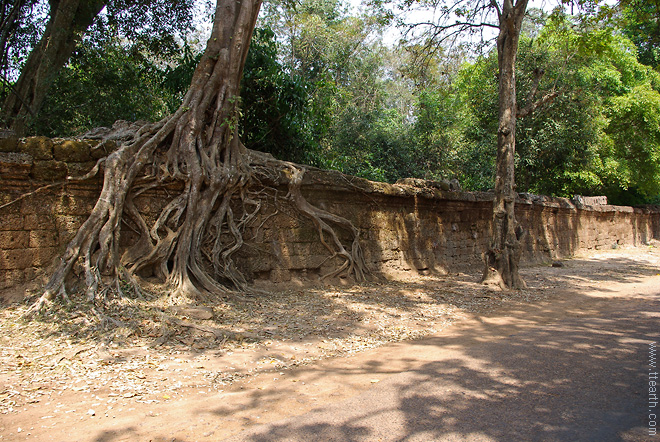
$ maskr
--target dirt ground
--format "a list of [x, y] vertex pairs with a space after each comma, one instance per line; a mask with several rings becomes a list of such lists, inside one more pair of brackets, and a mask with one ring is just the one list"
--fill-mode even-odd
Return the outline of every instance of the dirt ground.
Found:
[[[537, 266], [524, 268], [523, 275], [529, 288], [516, 292], [499, 292], [478, 284], [479, 271], [438, 276], [418, 276], [405, 280], [329, 289], [293, 289], [268, 295], [226, 299], [221, 302], [191, 305], [184, 300], [162, 299], [150, 296], [109, 300], [103, 311], [87, 308], [85, 315], [72, 306], [55, 309], [50, 314], [30, 322], [20, 318], [27, 305], [16, 292], [4, 294], [0, 315], [0, 440], [141, 441], [221, 440], [250, 426], [301, 413], [325, 403], [341, 400], [378, 383], [384, 374], [372, 372], [367, 364], [354, 369], [362, 354], [386, 355], [381, 346], [443, 333], [512, 311], [561, 302], [564, 309], [570, 293], [596, 291], [607, 285], [660, 279], [660, 244], [654, 242], [651, 246], [591, 252], [562, 262], [563, 267]], [[199, 410], [212, 407], [220, 411], [212, 415]], [[73, 297], [74, 303], [83, 304], [84, 300]]]

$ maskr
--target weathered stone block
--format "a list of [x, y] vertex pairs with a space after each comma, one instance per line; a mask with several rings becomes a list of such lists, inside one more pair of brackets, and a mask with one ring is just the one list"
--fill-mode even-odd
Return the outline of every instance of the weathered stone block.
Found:
[[316, 269], [323, 265], [324, 263], [328, 262], [331, 255], [329, 253], [326, 255], [298, 255], [290, 256], [285, 258], [279, 263], [286, 268], [294, 270], [311, 269]]
[[34, 254], [36, 249], [24, 248], [26, 249], [22, 249], [0, 250], [0, 270], [21, 270], [32, 266], [34, 261]]
[[76, 177], [82, 177], [89, 173], [96, 164], [96, 161], [89, 161], [85, 162], [81, 162], [71, 163], [72, 162], [67, 163], [68, 172], [69, 176]]
[[64, 215], [87, 216], [91, 213], [97, 201], [96, 198], [75, 197], [71, 195], [62, 195], [53, 205], [53, 212], [59, 214]]
[[[32, 213], [30, 214], [26, 214], [24, 218], [23, 227], [26, 230], [50, 230], [54, 231], [56, 227], [53, 216], [45, 216]], [[23, 219], [23, 217], [20, 218]]]
[[253, 273], [260, 273], [272, 270], [274, 264], [272, 259], [267, 254], [263, 254], [258, 256], [252, 256], [245, 258], [240, 258], [241, 263], [245, 263], [246, 267]]
[[82, 224], [87, 218], [86, 216], [59, 215], [55, 217], [55, 222], [57, 230], [62, 234], [66, 232], [76, 232]]
[[18, 138], [15, 132], [8, 130], [0, 130], [0, 152], [16, 152], [18, 145]]
[[60, 255], [60, 250], [56, 247], [43, 247], [45, 248], [29, 249], [27, 250], [33, 250], [33, 265], [39, 267], [44, 267], [50, 265], [54, 259]]
[[[290, 242], [288, 248], [291, 256], [307, 256], [323, 254], [330, 253], [327, 249], [320, 241], [318, 237], [317, 237], [316, 241], [302, 242]], [[326, 239], [327, 243], [331, 244], [331, 241]]]
[[39, 137], [29, 137], [19, 142], [18, 151], [26, 153], [32, 156], [36, 160], [53, 160], [53, 143], [50, 138], [38, 136]]
[[372, 262], [382, 262], [400, 259], [402, 255], [400, 251], [394, 250], [379, 250], [376, 248], [369, 248], [364, 250], [364, 255], [366, 260]]
[[25, 280], [28, 281], [32, 281], [36, 280], [36, 279], [44, 276], [45, 272], [44, 268], [38, 267], [30, 267], [25, 269], [24, 268], [23, 272], [25, 276]]
[[34, 248], [53, 247], [58, 246], [58, 236], [56, 231], [52, 230], [34, 230], [29, 232], [29, 236], [28, 247]]
[[319, 239], [319, 234], [315, 229], [310, 226], [309, 228], [279, 229], [274, 233], [278, 240], [285, 242], [296, 242], [300, 243], [309, 242], [317, 242]]
[[19, 179], [24, 179], [28, 177], [32, 167], [32, 158], [29, 154], [12, 152], [10, 153], [0, 153], [0, 177], [5, 180], [12, 179], [12, 180]]
[[27, 248], [29, 241], [29, 233], [26, 231], [0, 231], [0, 249], [6, 250], [11, 249]]
[[48, 216], [53, 213], [54, 202], [52, 198], [37, 198], [33, 197], [31, 198], [26, 198], [19, 202], [20, 206], [20, 212], [26, 216], [34, 214], [40, 216]]
[[117, 146], [116, 142], [111, 140], [107, 140], [103, 142], [94, 142], [93, 140], [89, 140], [90, 144], [90, 155], [93, 160], [97, 160], [107, 156], [111, 153], [117, 150]]
[[32, 166], [30, 175], [34, 180], [41, 181], [55, 181], [62, 180], [68, 176], [68, 169], [66, 163], [54, 160], [35, 160]]
[[53, 149], [53, 156], [55, 160], [66, 162], [82, 163], [91, 161], [90, 148], [89, 144], [87, 142], [80, 140], [66, 140], [66, 139], [54, 144]]
[[77, 228], [76, 230], [58, 231], [59, 233], [59, 240], [60, 244], [67, 244], [73, 239], [77, 232]]
[[276, 283], [287, 282], [291, 280], [291, 273], [289, 270], [281, 269], [274, 269], [270, 271], [270, 280], [271, 282]]
[[26, 281], [26, 275], [24, 271], [20, 270], [0, 270], [0, 289], [8, 288], [16, 285], [21, 284]]
[[0, 217], [0, 230], [18, 230], [23, 228], [24, 221], [24, 217], [20, 214], [6, 214], [2, 211]]

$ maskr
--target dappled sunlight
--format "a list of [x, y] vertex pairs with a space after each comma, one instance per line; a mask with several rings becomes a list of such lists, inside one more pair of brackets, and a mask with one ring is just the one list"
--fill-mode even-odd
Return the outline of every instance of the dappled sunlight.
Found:
[[[433, 361], [414, 364], [385, 379], [363, 394], [309, 413], [298, 419], [278, 422], [258, 428], [252, 433], [229, 440], [243, 441], [304, 440], [345, 440], [352, 441], [389, 440], [477, 440], [481, 441], [524, 440], [620, 440], [618, 434], [638, 432], [643, 423], [637, 412], [643, 399], [629, 392], [640, 391], [639, 377], [645, 356], [640, 344], [657, 334], [656, 324], [639, 320], [635, 308], [623, 308], [611, 313], [611, 319], [587, 318], [565, 318], [556, 323], [518, 328], [516, 333], [503, 334], [491, 329], [493, 339], [485, 345], [456, 335], [465, 345], [452, 350], [445, 345], [450, 338], [436, 338], [423, 342], [430, 347]], [[649, 299], [649, 309], [660, 308], [660, 299]]]
[[[89, 407], [118, 419], [98, 419], [98, 441], [163, 434], [177, 422], [176, 440], [303, 440], [377, 441], [380, 440], [584, 440], [575, 422], [604, 416], [606, 436], [614, 424], [637, 431], [626, 410], [638, 406], [601, 395], [624, 396], [636, 388], [631, 380], [642, 362], [640, 350], [658, 328], [657, 253], [639, 258], [632, 251], [611, 250], [603, 258], [564, 260], [565, 267], [531, 266], [523, 269], [529, 288], [521, 291], [492, 290], [477, 283], [472, 272], [425, 276], [341, 288], [292, 289], [260, 297], [229, 299], [212, 307], [213, 319], [198, 320], [175, 311], [160, 310], [160, 320], [173, 329], [163, 341], [157, 328], [125, 329], [133, 333], [107, 335], [79, 335], [85, 317], [63, 315], [59, 324], [46, 318], [40, 324], [49, 326], [39, 335], [36, 321], [20, 326], [11, 320], [17, 307], [4, 307], [1, 329], [8, 344], [0, 350], [6, 370], [14, 370], [13, 387], [2, 406], [24, 407], [29, 411], [11, 414], [20, 421], [43, 409], [36, 418], [45, 415], [59, 416], [54, 403], [43, 408], [45, 395], [62, 393], [60, 401], [76, 399], [81, 404], [59, 420], [62, 429], [85, 423], [74, 418]], [[574, 381], [585, 374], [589, 384], [575, 388]], [[174, 327], [175, 320], [206, 328]], [[152, 416], [135, 426], [134, 416]], [[574, 406], [581, 400], [591, 401], [587, 408]], [[226, 339], [204, 330], [221, 330]]]
[[[640, 391], [639, 377], [644, 363], [644, 345], [658, 333], [653, 312], [660, 311], [660, 293], [648, 280], [657, 269], [638, 262], [614, 257], [605, 261], [610, 266], [619, 266], [635, 277], [631, 282], [645, 282], [641, 292], [625, 292], [626, 281], [618, 281], [616, 274], [609, 281], [607, 293], [613, 300], [607, 304], [591, 295], [593, 280], [588, 277], [592, 270], [596, 279], [607, 279], [611, 269], [594, 267], [604, 261], [582, 262], [544, 273], [544, 284], [554, 294], [533, 304], [509, 299], [495, 312], [467, 313], [462, 321], [438, 335], [409, 343], [405, 355], [383, 348], [360, 358], [360, 373], [336, 367], [317, 367], [309, 371], [311, 383], [331, 378], [336, 389], [354, 375], [362, 376], [364, 392], [356, 389], [356, 396], [325, 398], [324, 408], [314, 408], [298, 418], [274, 421], [228, 440], [234, 441], [313, 440], [362, 441], [385, 440], [414, 441], [442, 440], [481, 441], [525, 440], [643, 440], [643, 418], [633, 411], [641, 408], [642, 397], [631, 392]], [[556, 297], [552, 285], [558, 282], [561, 272], [571, 272], [577, 277], [564, 280], [561, 289], [564, 296]], [[295, 397], [301, 393], [296, 384], [286, 393]], [[580, 270], [587, 275], [585, 283], [578, 279]], [[369, 379], [377, 377], [379, 382], [368, 385]], [[275, 402], [281, 391], [273, 394]]]

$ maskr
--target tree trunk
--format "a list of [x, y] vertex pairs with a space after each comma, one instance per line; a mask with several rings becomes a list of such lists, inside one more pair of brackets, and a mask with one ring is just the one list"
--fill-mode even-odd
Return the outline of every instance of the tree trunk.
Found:
[[521, 26], [528, 0], [520, 0], [514, 5], [512, 0], [505, 0], [500, 13], [500, 30], [497, 42], [499, 70], [499, 117], [497, 157], [491, 243], [489, 249], [484, 255], [485, 266], [483, 282], [496, 284], [503, 288], [523, 289], [526, 285], [519, 274], [519, 263], [521, 252], [520, 243], [524, 232], [516, 225], [515, 212], [515, 201], [517, 196], [514, 175], [515, 138], [517, 109], [515, 81], [515, 66]]
[[[338, 272], [349, 272], [358, 280], [363, 279], [365, 268], [359, 243], [359, 233], [349, 221], [314, 207], [306, 201], [300, 192], [304, 168], [244, 148], [238, 137], [239, 87], [251, 37], [261, 4], [261, 0], [217, 0], [213, 29], [205, 51], [194, 73], [190, 88], [176, 113], [156, 123], [143, 126], [115, 152], [104, 160], [104, 182], [101, 194], [90, 216], [72, 239], [39, 300], [33, 305], [31, 312], [39, 311], [59, 293], [66, 300], [65, 279], [79, 261], [83, 269], [88, 300], [101, 303], [110, 290], [121, 295], [125, 282], [137, 289], [136, 273], [150, 271], [164, 282], [170, 295], [197, 298], [213, 294], [226, 295], [235, 290], [248, 291], [246, 280], [231, 258], [243, 245], [242, 230], [253, 220], [269, 196], [273, 199], [274, 188], [264, 191], [267, 182], [289, 186], [287, 198], [300, 214], [313, 222], [324, 245], [340, 263]], [[134, 206], [133, 199], [143, 191], [168, 185], [177, 182], [183, 190], [171, 199], [150, 226]], [[140, 238], [127, 250], [120, 249], [121, 223], [130, 224]], [[335, 225], [352, 234], [353, 242], [350, 247], [344, 247], [331, 225]]]
[[20, 19], [24, 13], [24, 8], [29, 8], [35, 0], [30, 0], [29, 4], [27, 0], [3, 0], [3, 4], [0, 7], [0, 73], [5, 74], [8, 62], [7, 58], [8, 54], [8, 45], [17, 29], [20, 24]]
[[56, 78], [57, 74], [67, 61], [84, 31], [88, 28], [105, 5], [105, 0], [50, 0], [51, 8], [50, 17], [43, 35], [39, 43], [32, 50], [13, 89], [4, 102], [2, 112], [6, 125], [20, 135], [24, 135], [29, 118], [37, 114], [50, 87]]

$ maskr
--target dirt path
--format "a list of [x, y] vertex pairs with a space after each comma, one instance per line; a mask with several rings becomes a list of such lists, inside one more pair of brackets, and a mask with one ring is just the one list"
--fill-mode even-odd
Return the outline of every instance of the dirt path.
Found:
[[[131, 341], [99, 343], [73, 339], [54, 329], [50, 335], [29, 329], [34, 325], [11, 322], [13, 310], [7, 307], [2, 330], [2, 368], [0, 372], [0, 440], [135, 441], [218, 441], [259, 425], [284, 419], [374, 392], [397, 376], [452, 356], [452, 352], [485, 344], [502, 345], [508, 337], [563, 320], [591, 320], [612, 306], [647, 302], [658, 295], [652, 289], [660, 286], [660, 252], [657, 247], [602, 252], [567, 261], [562, 268], [534, 267], [523, 270], [530, 289], [520, 293], [505, 295], [487, 290], [477, 284], [473, 276], [460, 274], [336, 291], [302, 291], [284, 295], [251, 319], [269, 323], [267, 332], [242, 331], [246, 336], [241, 345], [221, 341], [199, 349], [195, 339], [177, 346], [131, 345]], [[297, 326], [282, 327], [294, 314]], [[310, 299], [296, 307], [301, 297], [323, 300], [319, 303]], [[496, 373], [488, 378], [506, 377], [507, 373]], [[33, 342], [23, 342], [32, 334]], [[416, 341], [397, 341], [418, 337]]]
[[355, 358], [353, 367], [365, 367], [377, 382], [367, 390], [339, 402], [324, 404], [301, 415], [253, 426], [225, 441], [230, 442], [300, 442], [314, 440], [329, 442], [415, 441], [422, 442], [570, 441], [617, 442], [657, 442], [660, 436], [648, 434], [652, 427], [647, 417], [658, 412], [657, 405], [649, 412], [649, 365], [650, 343], [658, 340], [660, 333], [660, 276], [628, 283], [608, 282], [596, 291], [575, 291], [570, 298], [553, 297], [549, 302], [481, 316], [457, 325], [436, 336], [394, 345], [373, 354]]

